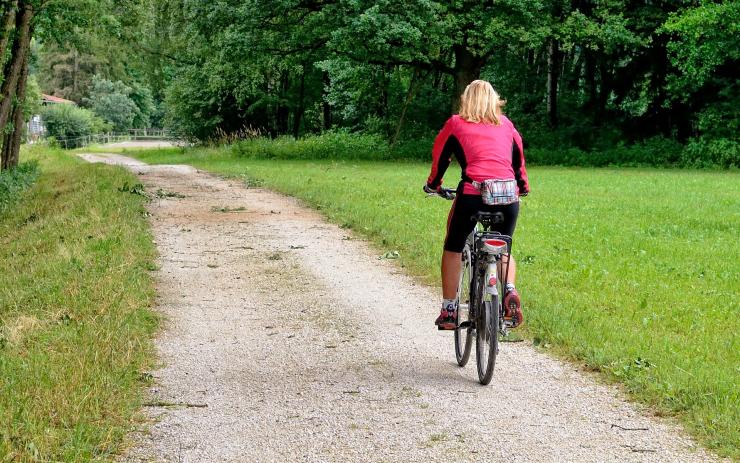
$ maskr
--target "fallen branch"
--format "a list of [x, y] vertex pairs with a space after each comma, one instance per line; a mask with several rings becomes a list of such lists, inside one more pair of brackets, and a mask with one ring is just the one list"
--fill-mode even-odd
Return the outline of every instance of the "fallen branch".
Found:
[[629, 448], [632, 452], [639, 453], [655, 453], [656, 451], [655, 449], [639, 448], [635, 446], [631, 445], [622, 445], [622, 447]]
[[638, 428], [634, 428], [624, 427], [620, 425], [616, 424], [611, 424], [611, 428], [618, 428], [625, 431], [648, 431], [649, 429], [645, 427]]
[[174, 403], [176, 402], [155, 401], [157, 402], [148, 402], [143, 404], [144, 406], [149, 407], [175, 407], [196, 408], [206, 408], [209, 406], [206, 404], [197, 404], [180, 402]]

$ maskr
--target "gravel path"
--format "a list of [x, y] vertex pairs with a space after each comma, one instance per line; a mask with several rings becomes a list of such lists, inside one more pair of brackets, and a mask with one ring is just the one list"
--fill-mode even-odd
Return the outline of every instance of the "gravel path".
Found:
[[132, 446], [121, 461], [244, 462], [364, 462], [503, 461], [507, 462], [714, 461], [672, 423], [652, 416], [625, 401], [616, 388], [601, 384], [571, 365], [545, 356], [527, 343], [503, 344], [491, 386], [479, 386], [473, 358], [464, 370], [455, 365], [451, 333], [436, 331], [432, 323], [438, 304], [437, 292], [404, 276], [393, 262], [378, 259], [378, 252], [293, 199], [201, 172], [187, 166], [149, 166], [121, 155], [82, 155], [89, 161], [124, 165], [137, 173], [149, 192], [160, 190], [186, 196], [156, 199], [150, 203], [151, 221], [160, 254], [157, 281], [157, 309], [165, 315], [164, 328], [156, 342], [163, 366], [153, 373], [156, 385], [149, 391], [148, 430], [132, 433]]

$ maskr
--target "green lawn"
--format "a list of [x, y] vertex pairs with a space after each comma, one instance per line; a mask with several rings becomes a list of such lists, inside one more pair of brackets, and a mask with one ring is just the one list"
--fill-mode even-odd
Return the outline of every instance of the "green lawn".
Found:
[[[650, 404], [657, 412], [676, 416], [706, 445], [724, 455], [739, 457], [740, 428], [739, 397], [740, 359], [738, 297], [740, 286], [740, 176], [736, 172], [642, 169], [533, 168], [529, 169], [532, 193], [523, 204], [513, 250], [521, 263], [517, 286], [525, 299], [526, 335], [542, 348], [573, 358], [623, 384], [636, 400]], [[237, 176], [298, 197], [325, 213], [332, 220], [373, 240], [379, 252], [400, 251], [400, 264], [426, 281], [436, 285], [444, 224], [449, 204], [443, 200], [425, 198], [421, 191], [429, 167], [416, 163], [259, 160], [233, 157], [227, 150], [168, 149], [135, 153], [136, 158], [152, 163], [185, 163], [218, 173]], [[449, 185], [460, 174], [448, 173]]]
[[149, 308], [154, 293], [149, 273], [156, 253], [144, 214], [143, 197], [118, 191], [125, 182], [136, 182], [135, 176], [120, 168], [86, 164], [67, 152], [37, 149], [22, 152], [23, 159], [40, 159], [41, 175], [37, 182], [0, 216], [0, 461], [109, 461], [119, 450], [125, 433], [131, 429], [132, 417], [139, 407], [145, 371], [151, 366], [153, 352], [150, 340], [158, 320]]

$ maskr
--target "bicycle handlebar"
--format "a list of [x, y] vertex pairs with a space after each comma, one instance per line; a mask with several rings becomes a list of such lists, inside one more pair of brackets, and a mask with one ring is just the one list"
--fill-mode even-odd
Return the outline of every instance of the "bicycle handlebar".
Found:
[[425, 191], [428, 197], [431, 196], [437, 196], [449, 200], [454, 200], [457, 193], [455, 189], [440, 188], [432, 192], [428, 191], [425, 187]]

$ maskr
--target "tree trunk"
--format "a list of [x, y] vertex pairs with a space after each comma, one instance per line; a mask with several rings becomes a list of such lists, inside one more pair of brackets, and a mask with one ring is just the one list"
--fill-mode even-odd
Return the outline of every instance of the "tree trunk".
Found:
[[293, 135], [295, 139], [299, 138], [301, 122], [305, 108], [304, 109], [305, 101], [305, 79], [306, 67], [304, 64], [300, 79], [299, 90], [298, 105], [294, 114], [293, 123]]
[[27, 52], [29, 48], [30, 40], [30, 30], [31, 20], [33, 16], [33, 10], [32, 6], [22, 1], [22, 14], [16, 16], [16, 25], [17, 35], [13, 45], [11, 62], [6, 67], [4, 79], [0, 93], [2, 96], [0, 103], [0, 130], [2, 130], [7, 124], [14, 95], [22, 69], [25, 65]]
[[417, 83], [419, 79], [419, 70], [415, 69], [412, 76], [407, 93], [398, 122], [396, 128], [395, 132], [391, 140], [390, 145], [394, 146], [397, 141], [399, 137], [408, 107], [412, 101], [418, 87]]
[[276, 122], [278, 134], [282, 135], [288, 133], [288, 121], [290, 112], [286, 102], [288, 97], [289, 81], [289, 76], [288, 71], [286, 71], [280, 75], [280, 84], [278, 90], [278, 102], [276, 110]]
[[600, 83], [597, 102], [595, 110], [595, 121], [596, 125], [600, 125], [604, 120], [606, 116], [606, 107], [609, 96], [612, 90], [611, 76], [610, 75], [607, 68], [606, 58], [602, 57], [599, 61], [599, 65]]
[[554, 39], [550, 41], [548, 52], [548, 62], [547, 97], [547, 110], [548, 120], [551, 127], [557, 127], [558, 122], [557, 107], [557, 96], [560, 65], [559, 65], [560, 55], [559, 46], [558, 41]]
[[72, 79], [72, 90], [70, 98], [78, 102], [82, 101], [81, 95], [79, 91], [79, 70], [80, 72], [79, 54], [75, 46], [72, 51], [73, 56]]
[[327, 95], [330, 84], [330, 79], [326, 71], [323, 76], [323, 93], [322, 97], [323, 107], [323, 120], [324, 130], [329, 130], [332, 125], [332, 116], [331, 107], [327, 99]]
[[7, 135], [2, 152], [3, 161], [2, 159], [3, 169], [9, 169], [17, 166], [19, 161], [19, 155], [22, 135], [25, 129], [23, 108], [26, 91], [28, 72], [28, 59], [26, 57], [17, 86], [16, 95], [16, 103], [13, 110], [13, 132]]
[[0, 31], [0, 53], [0, 68], [5, 64], [5, 55], [8, 44], [13, 31], [13, 27], [15, 22], [16, 12], [17, 0], [13, 0], [6, 3], [3, 11], [2, 28]]
[[462, 46], [455, 46], [454, 50], [455, 56], [455, 66], [453, 70], [455, 80], [456, 92], [451, 104], [453, 114], [459, 110], [460, 98], [468, 84], [479, 78], [482, 67], [485, 60], [474, 55], [466, 48]]

